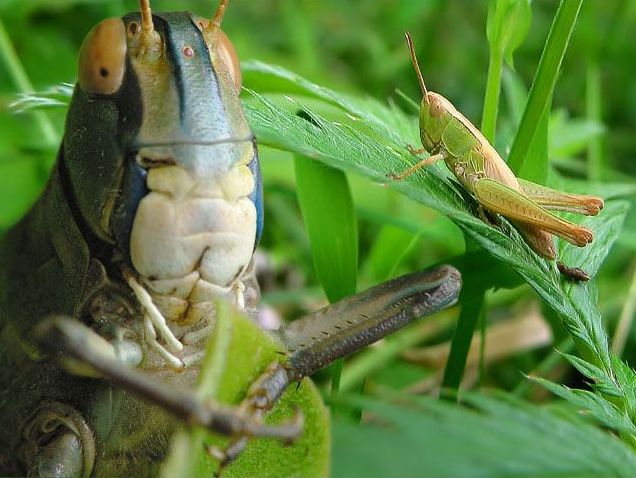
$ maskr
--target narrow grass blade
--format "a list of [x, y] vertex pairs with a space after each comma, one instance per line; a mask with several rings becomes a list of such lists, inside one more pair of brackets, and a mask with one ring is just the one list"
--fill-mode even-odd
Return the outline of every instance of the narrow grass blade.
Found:
[[556, 84], [560, 67], [583, 0], [562, 0], [559, 6], [549, 33], [533, 82], [522, 120], [511, 150], [508, 160], [510, 167], [517, 173], [522, 170], [524, 163], [529, 157], [529, 150], [534, 137], [537, 133], [541, 118], [550, 105], [550, 100]]

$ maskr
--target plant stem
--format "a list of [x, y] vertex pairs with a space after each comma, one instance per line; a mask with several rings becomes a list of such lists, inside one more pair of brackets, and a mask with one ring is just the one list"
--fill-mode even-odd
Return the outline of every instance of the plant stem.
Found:
[[[594, 61], [588, 65], [586, 79], [586, 111], [588, 119], [598, 123], [602, 123], [602, 101], [601, 78], [599, 66], [597, 61]], [[589, 140], [588, 149], [588, 167], [587, 176], [589, 180], [596, 181], [600, 181], [602, 177], [603, 161], [603, 157], [602, 136], [595, 136]]]
[[[472, 339], [484, 302], [485, 296], [485, 292], [477, 280], [471, 280], [470, 276], [465, 282], [460, 293], [459, 302], [462, 306], [455, 331], [452, 338], [451, 347], [447, 363], [444, 371], [444, 375], [442, 384], [443, 388], [450, 389], [454, 392], [458, 389], [462, 379]], [[452, 398], [457, 400], [458, 394], [452, 393]]]
[[636, 311], [636, 264], [634, 264], [634, 270], [629, 290], [613, 337], [611, 349], [612, 353], [620, 357], [624, 348], [632, 325], [634, 314]]
[[488, 72], [481, 126], [481, 131], [490, 143], [494, 144], [501, 86], [503, 59], [502, 53], [498, 47], [490, 48], [490, 55]]
[[527, 152], [536, 133], [541, 117], [549, 106], [551, 97], [555, 86], [561, 64], [583, 0], [562, 0], [560, 4], [549, 32], [545, 46], [541, 56], [529, 95], [520, 126], [511, 149], [508, 162], [513, 171], [519, 172], [527, 157]]
[[[11, 79], [19, 93], [33, 93], [34, 89], [11, 41], [2, 20], [0, 18], [0, 59], [5, 65]], [[31, 112], [35, 121], [35, 125], [39, 130], [44, 141], [44, 145], [48, 148], [54, 149], [59, 141], [59, 137], [53, 125], [46, 115], [40, 111]], [[48, 177], [48, 166], [45, 172]]]

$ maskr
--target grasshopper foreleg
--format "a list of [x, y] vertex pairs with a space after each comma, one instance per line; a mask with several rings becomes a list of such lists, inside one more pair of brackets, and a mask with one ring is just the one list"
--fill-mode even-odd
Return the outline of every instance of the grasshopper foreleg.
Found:
[[[239, 404], [238, 409], [243, 416], [250, 417], [257, 422], [261, 422], [264, 416], [276, 403], [286, 389], [293, 380], [294, 376], [286, 366], [277, 361], [270, 364], [257, 380], [251, 385], [244, 400]], [[212, 447], [207, 451], [219, 461], [219, 472], [237, 458], [247, 445], [250, 438], [249, 434], [239, 434], [223, 449]], [[297, 414], [295, 422], [302, 429], [302, 415]]]
[[426, 148], [424, 147], [416, 148], [410, 144], [407, 144], [406, 147], [410, 154], [416, 157], [420, 156], [422, 154], [427, 152]]
[[[437, 153], [426, 158], [422, 160], [400, 173], [389, 173], [388, 177], [394, 180], [399, 181], [403, 180], [410, 176], [419, 170], [436, 162], [445, 158], [442, 153]], [[416, 156], [422, 152], [426, 151], [423, 147], [421, 151], [409, 148], [409, 150], [412, 154]]]
[[[126, 274], [126, 278], [128, 283], [144, 310], [143, 318], [144, 322], [144, 337], [147, 344], [161, 356], [163, 357], [170, 366], [178, 370], [184, 368], [184, 362], [177, 357], [174, 353], [183, 350], [183, 345], [174, 335], [167, 324], [165, 317], [154, 303], [151, 296], [145, 288], [130, 274]], [[166, 347], [157, 342], [157, 329], [166, 343]]]

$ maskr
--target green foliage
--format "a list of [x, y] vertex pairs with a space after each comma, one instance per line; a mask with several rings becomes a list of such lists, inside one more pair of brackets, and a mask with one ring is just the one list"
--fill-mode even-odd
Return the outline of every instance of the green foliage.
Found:
[[342, 172], [301, 156], [296, 156], [294, 161], [298, 191], [298, 197], [308, 235], [310, 239], [317, 275], [330, 302], [334, 303], [356, 292], [358, 245], [357, 224], [351, 194], [346, 177]]
[[[531, 402], [540, 396], [540, 384], [565, 402], [550, 399], [546, 408], [475, 393], [462, 394], [463, 406], [411, 397], [405, 389], [419, 390], [440, 371], [427, 364], [405, 362], [403, 354], [414, 347], [448, 341], [458, 313], [456, 309], [403, 331], [347, 362], [342, 374], [342, 389], [351, 392], [367, 377], [365, 396], [340, 396], [334, 403], [366, 412], [361, 425], [336, 420], [333, 433], [332, 475], [343, 476], [634, 476], [635, 376], [628, 364], [636, 359], [636, 335], [627, 334], [623, 360], [609, 354], [608, 341], [634, 279], [624, 269], [635, 261], [636, 219], [626, 213], [636, 194], [634, 157], [636, 153], [633, 24], [636, 19], [635, 3], [590, 1], [570, 0], [532, 3], [522, 0], [501, 0], [488, 2], [291, 0], [279, 2], [232, 2], [223, 26], [243, 59], [256, 58], [268, 63], [245, 62], [244, 83], [253, 92], [243, 96], [258, 139], [264, 177], [266, 228], [262, 247], [276, 272], [275, 287], [270, 276], [263, 283], [264, 303], [292, 319], [323, 304], [320, 285], [331, 299], [356, 287], [355, 269], [360, 287], [439, 262], [455, 263], [475, 289], [466, 288], [460, 305], [473, 324], [482, 312], [485, 333], [520, 314], [538, 295], [544, 302], [543, 316], [550, 322], [555, 344], [576, 343], [571, 356], [555, 354], [552, 346], [532, 351], [520, 350], [493, 365], [488, 363], [480, 381], [503, 391], [518, 388], [522, 370], [534, 377], [519, 388]], [[412, 31], [428, 87], [447, 96], [468, 119], [482, 117], [483, 132], [523, 175], [563, 190], [603, 195], [607, 210], [583, 221], [596, 235], [592, 246], [580, 249], [558, 241], [559, 257], [565, 264], [582, 267], [596, 277], [588, 285], [563, 282], [554, 265], [535, 255], [505, 219], [496, 228], [479, 220], [474, 201], [439, 164], [397, 185], [385, 174], [402, 170], [413, 162], [404, 145], [419, 145], [416, 116], [419, 94], [401, 34]], [[19, 94], [75, 79], [75, 57], [84, 34], [100, 19], [137, 8], [133, 0], [91, 2], [83, 0], [35, 1], [0, 1], [0, 17], [6, 30], [0, 50], [0, 228], [7, 228], [25, 212], [43, 186], [62, 131], [65, 90], [30, 97], [40, 111], [16, 115], [6, 110]], [[254, 359], [251, 346], [269, 348], [267, 335], [242, 326], [218, 329], [208, 370], [215, 379], [204, 388], [234, 394], [227, 402], [237, 402], [247, 382], [272, 356], [267, 352]], [[324, 473], [324, 448], [315, 455], [316, 468], [303, 468], [303, 455], [259, 441], [239, 467], [300, 475]], [[325, 419], [314, 388], [303, 388], [283, 408], [309, 397], [305, 412], [315, 420], [318, 438]], [[158, 10], [187, 9], [206, 15], [212, 10], [209, 1], [152, 0]], [[188, 460], [197, 432], [187, 431], [176, 441], [174, 459]], [[461, 323], [454, 334], [463, 338], [464, 357], [475, 326]], [[455, 384], [464, 371], [464, 359], [451, 366]], [[300, 158], [302, 173], [295, 175], [291, 152]], [[228, 359], [239, 353], [248, 358], [245, 366]], [[482, 307], [470, 307], [491, 288]], [[341, 252], [339, 261], [330, 267], [329, 254]], [[225, 367], [241, 379], [232, 385]], [[488, 340], [483, 346], [486, 352], [498, 346]], [[465, 242], [478, 247], [465, 253]], [[347, 207], [331, 207], [341, 200]]]
[[333, 477], [359, 476], [372, 477], [395, 476], [395, 466], [405, 476], [421, 476], [424, 469], [428, 477], [472, 478], [477, 477], [501, 478], [522, 477], [632, 477], [636, 472], [636, 454], [633, 449], [615, 437], [587, 424], [573, 413], [564, 413], [483, 395], [468, 394], [465, 398], [466, 409], [423, 397], [401, 397], [390, 402], [352, 397], [347, 402], [374, 413], [374, 420], [362, 426], [353, 426], [347, 423], [335, 423], [334, 440], [338, 443], [349, 443], [346, 450], [334, 449]]
[[[558, 74], [583, 0], [563, 0], [560, 4], [549, 32], [530, 91], [523, 117], [508, 159], [511, 168], [523, 178], [531, 180], [531, 177], [545, 177], [547, 170], [547, 156], [533, 161], [533, 169], [524, 169], [524, 165], [534, 148], [533, 141], [537, 134], [545, 134], [545, 122]], [[532, 174], [532, 170], [538, 170], [538, 173]]]
[[523, 43], [530, 28], [532, 17], [532, 13], [529, 0], [490, 0], [489, 5], [486, 30], [486, 36], [491, 48], [491, 57], [493, 49], [502, 55], [507, 63], [512, 67], [514, 63], [513, 58], [514, 51]]
[[[329, 463], [329, 445], [328, 416], [317, 390], [310, 380], [306, 379], [297, 387], [290, 387], [264, 421], [268, 424], [279, 424], [293, 419], [296, 413], [302, 413], [306, 423], [301, 437], [290, 447], [272, 439], [253, 439], [241, 456], [222, 473], [223, 477], [237, 477], [254, 476], [267, 477], [324, 476]], [[264, 332], [250, 319], [222, 306], [217, 317], [217, 323], [209, 342], [205, 361], [200, 374], [197, 394], [206, 399], [214, 399], [226, 404], [238, 404], [244, 396], [249, 386], [270, 363], [279, 359], [284, 348], [271, 335]], [[164, 465], [162, 476], [168, 477], [179, 476], [208, 477], [217, 470], [217, 463], [206, 451], [207, 446], [224, 447], [229, 439], [209, 434], [205, 430], [195, 429], [179, 432], [175, 438], [171, 454]]]
[[499, 103], [499, 97], [503, 64], [504, 58], [508, 65], [513, 66], [513, 53], [521, 44], [525, 38], [530, 27], [532, 13], [529, 0], [490, 0], [487, 21], [486, 34], [490, 47], [490, 53], [487, 83], [482, 116], [481, 131], [490, 142], [494, 142]]

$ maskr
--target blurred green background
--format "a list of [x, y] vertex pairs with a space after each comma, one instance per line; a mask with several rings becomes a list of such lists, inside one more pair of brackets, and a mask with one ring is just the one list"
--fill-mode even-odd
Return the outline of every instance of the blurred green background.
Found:
[[[462, 113], [479, 125], [490, 55], [486, 35], [487, 1], [399, 0], [266, 0], [250, 1], [232, 0], [223, 27], [233, 41], [242, 60], [254, 59], [283, 66], [315, 82], [342, 91], [405, 105], [395, 89], [416, 100], [421, 97], [403, 38], [404, 31], [411, 31], [429, 89], [443, 93]], [[0, 228], [6, 229], [23, 214], [42, 189], [63, 131], [64, 107], [17, 114], [7, 108], [19, 93], [49, 88], [62, 82], [75, 83], [77, 52], [86, 33], [101, 19], [138, 9], [134, 1], [102, 0], [0, 0], [1, 40], [5, 60], [0, 62]], [[636, 185], [636, 2], [592, 0], [584, 2], [557, 82], [550, 121], [550, 162], [557, 171], [574, 178]], [[359, 228], [359, 289], [404, 272], [416, 270], [463, 253], [464, 241], [459, 229], [446, 218], [386, 188], [357, 177], [350, 177]], [[314, 272], [309, 244], [297, 202], [292, 155], [263, 147], [260, 151], [265, 186], [266, 226], [262, 247], [266, 267], [262, 279], [265, 303], [282, 316], [293, 317], [318, 307], [325, 300]], [[555, 380], [580, 385], [580, 377], [550, 353], [560, 335], [558, 324], [550, 330], [542, 326], [545, 314], [528, 286], [487, 293], [484, 322], [493, 333], [481, 362], [476, 354], [469, 366], [469, 382], [510, 390], [525, 386], [520, 371], [530, 372], [547, 357], [553, 357], [545, 372]], [[428, 392], [436, 388], [457, 309], [437, 317], [427, 329], [408, 329], [403, 337], [404, 346], [375, 361], [366, 382], [367, 389], [388, 387]], [[621, 314], [630, 325], [636, 294], [636, 221], [632, 213], [598, 278], [600, 308], [611, 337]], [[529, 88], [558, 2], [546, 0], [532, 1], [532, 21], [528, 35], [514, 55], [515, 73], [506, 67], [497, 133], [497, 150], [507, 153], [514, 132], [515, 102], [510, 100], [516, 87]], [[155, 10], [189, 10], [209, 17], [216, 7], [214, 1], [153, 1]], [[636, 335], [630, 332], [622, 354], [627, 360], [636, 358]], [[545, 399], [545, 393], [524, 388], [520, 393], [537, 400]], [[496, 325], [510, 324], [510, 335]], [[16, 62], [10, 61], [13, 48]], [[535, 337], [523, 342], [519, 337]]]

